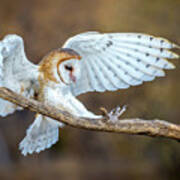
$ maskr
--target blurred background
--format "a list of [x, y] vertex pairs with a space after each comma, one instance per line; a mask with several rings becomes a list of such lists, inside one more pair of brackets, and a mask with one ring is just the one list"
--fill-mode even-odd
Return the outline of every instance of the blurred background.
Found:
[[[67, 127], [60, 130], [60, 139], [56, 145], [42, 153], [23, 157], [18, 149], [19, 142], [24, 138], [26, 130], [33, 120], [34, 113], [27, 111], [21, 111], [0, 120], [0, 179], [8, 179], [19, 180], [23, 179], [34, 180], [42, 178], [45, 179], [91, 179], [95, 180], [101, 178], [105, 180], [114, 179], [154, 179], [152, 180], [160, 179], [167, 180], [180, 179], [180, 144], [176, 141], [160, 138], [155, 138], [108, 133], [94, 132]], [[163, 37], [180, 44], [180, 0], [86, 0], [0, 0], [0, 38], [9, 33], [16, 33], [22, 36], [25, 42], [25, 48], [28, 58], [37, 64], [45, 54], [51, 50], [60, 47], [67, 38], [78, 33], [86, 31], [95, 30], [103, 32], [144, 32]], [[104, 106], [109, 110], [119, 105], [128, 104], [128, 109], [122, 118], [127, 118], [138, 117], [148, 119], [153, 119], [157, 118], [180, 124], [180, 85], [179, 81], [180, 73], [180, 68], [178, 60], [172, 60], [177, 67], [174, 71], [169, 71], [166, 78], [159, 78], [152, 82], [146, 83], [138, 87], [133, 87], [127, 90], [122, 90], [113, 93], [109, 92], [103, 94], [95, 93], [88, 93], [79, 97], [86, 105], [89, 109], [98, 114], [100, 106]]]

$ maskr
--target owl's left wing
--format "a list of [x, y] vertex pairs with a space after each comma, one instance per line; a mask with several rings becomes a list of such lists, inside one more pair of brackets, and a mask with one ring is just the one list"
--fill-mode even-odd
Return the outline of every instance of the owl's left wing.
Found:
[[[34, 94], [33, 84], [37, 83], [38, 77], [38, 66], [30, 62], [27, 58], [24, 49], [24, 45], [23, 40], [20, 36], [13, 34], [15, 35], [9, 35], [5, 36], [3, 40], [0, 41], [0, 86], [2, 87], [6, 87], [12, 90], [17, 93], [19, 93], [27, 97], [32, 97]], [[21, 108], [7, 101], [0, 99], [0, 116], [5, 116], [9, 114], [14, 112], [16, 110]]]
[[82, 56], [82, 60], [80, 61], [82, 74], [80, 80], [76, 83], [71, 86], [72, 91], [74, 95], [78, 95], [90, 91], [97, 91], [102, 92], [106, 90], [113, 91], [119, 89], [127, 88], [131, 86], [142, 84], [143, 81], [152, 81], [156, 77], [165, 76], [163, 69], [173, 69], [174, 65], [170, 62], [167, 61], [167, 59], [172, 59], [180, 57], [172, 52], [168, 50], [172, 48], [177, 48], [178, 46], [172, 43], [165, 39], [145, 34], [137, 33], [107, 33], [103, 34], [96, 32], [87, 32], [75, 36], [71, 38], [66, 41], [63, 47], [66, 48], [70, 48], [78, 52]]

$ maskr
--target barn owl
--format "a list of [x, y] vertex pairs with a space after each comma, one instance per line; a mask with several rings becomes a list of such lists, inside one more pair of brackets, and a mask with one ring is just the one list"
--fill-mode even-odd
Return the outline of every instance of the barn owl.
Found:
[[[63, 109], [79, 117], [100, 118], [100, 115], [96, 115], [86, 109], [84, 105], [75, 97], [81, 94], [93, 91], [102, 92], [107, 91], [113, 91], [139, 85], [146, 81], [151, 81], [158, 77], [165, 76], [164, 69], [174, 69], [175, 66], [166, 59], [171, 59], [178, 58], [178, 55], [169, 50], [173, 48], [180, 48], [177, 45], [165, 39], [146, 34], [138, 33], [109, 33], [87, 32], [73, 36], [66, 41], [62, 48], [54, 50], [47, 54], [37, 66], [28, 60], [25, 54], [23, 40], [19, 35], [7, 35], [4, 39], [0, 41], [0, 86], [8, 88], [28, 98], [33, 98], [37, 100]], [[64, 125], [57, 121], [39, 114], [37, 114], [34, 121], [26, 131], [26, 135], [20, 144], [19, 147], [23, 155], [31, 154], [35, 152], [37, 153], [50, 147], [58, 141], [59, 135], [59, 128]], [[18, 110], [22, 110], [22, 108], [7, 101], [0, 99], [0, 115], [4, 117]]]

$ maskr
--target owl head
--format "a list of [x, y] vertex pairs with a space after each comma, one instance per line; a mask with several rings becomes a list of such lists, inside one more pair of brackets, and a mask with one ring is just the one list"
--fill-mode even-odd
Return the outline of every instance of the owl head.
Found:
[[71, 49], [65, 48], [61, 48], [63, 49], [58, 49], [50, 52], [47, 56], [45, 56], [39, 65], [40, 65], [39, 71], [44, 74], [43, 75], [44, 80], [48, 81], [52, 81], [58, 83], [63, 83], [67, 85], [73, 83], [75, 83], [80, 77], [80, 66], [79, 61], [81, 58], [81, 57], [78, 53]]

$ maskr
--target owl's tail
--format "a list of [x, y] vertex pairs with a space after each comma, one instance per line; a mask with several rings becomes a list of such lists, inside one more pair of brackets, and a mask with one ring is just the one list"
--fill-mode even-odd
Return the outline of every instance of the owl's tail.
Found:
[[26, 136], [21, 142], [19, 146], [19, 150], [20, 149], [22, 154], [25, 156], [28, 154], [31, 154], [35, 152], [37, 153], [51, 147], [54, 144], [58, 141], [59, 135], [59, 127], [61, 127], [64, 125], [52, 119], [38, 114], [35, 120], [34, 121], [27, 130], [26, 135]]

